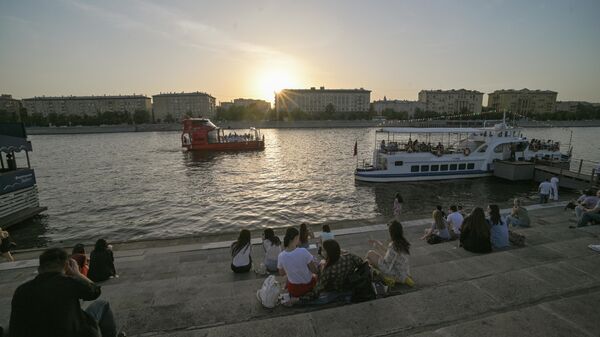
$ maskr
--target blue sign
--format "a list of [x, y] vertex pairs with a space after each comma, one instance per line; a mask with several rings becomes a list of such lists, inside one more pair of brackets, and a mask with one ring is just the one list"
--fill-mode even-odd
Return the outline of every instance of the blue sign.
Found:
[[16, 191], [22, 189], [34, 186], [36, 183], [34, 171], [33, 169], [16, 169], [18, 170], [0, 173], [0, 195]]

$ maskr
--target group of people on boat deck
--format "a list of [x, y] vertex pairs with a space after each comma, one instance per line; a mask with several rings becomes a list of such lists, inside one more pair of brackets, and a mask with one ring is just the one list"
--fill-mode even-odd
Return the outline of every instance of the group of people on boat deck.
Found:
[[[101, 287], [97, 283], [117, 276], [113, 258], [112, 246], [103, 239], [98, 239], [88, 260], [83, 244], [78, 244], [73, 247], [71, 256], [62, 248], [51, 248], [44, 251], [39, 257], [38, 275], [33, 279], [21, 285], [16, 289], [12, 299], [10, 321], [8, 336], [13, 337], [30, 337], [37, 336], [60, 337], [122, 337], [126, 336], [124, 332], [117, 333], [117, 326], [111, 306], [107, 301], [98, 299], [101, 295]], [[93, 301], [86, 309], [82, 311], [80, 301]]]
[[420, 238], [431, 244], [435, 244], [448, 241], [459, 240], [459, 246], [469, 251], [477, 253], [487, 253], [493, 250], [501, 250], [509, 247], [512, 240], [517, 244], [524, 239], [519, 234], [513, 233], [508, 229], [512, 227], [529, 227], [530, 223], [528, 212], [521, 204], [521, 199], [514, 199], [511, 213], [504, 218], [500, 214], [499, 205], [492, 204], [487, 207], [487, 216], [482, 207], [475, 207], [470, 214], [466, 215], [459, 206], [453, 205], [449, 207], [447, 216], [444, 212], [442, 206], [437, 206], [432, 215], [432, 224], [430, 228], [426, 229], [424, 235]]
[[531, 139], [529, 148], [533, 150], [534, 151], [542, 150], [559, 151], [560, 147], [560, 143], [552, 140], [549, 140]]
[[[317, 239], [305, 223], [298, 229], [291, 227], [287, 229], [282, 243], [270, 228], [264, 229], [262, 247], [265, 254], [262, 264], [268, 272], [277, 273], [285, 278], [285, 286], [291, 298], [287, 305], [301, 304], [306, 305], [324, 304], [339, 300], [351, 301], [353, 290], [348, 283], [349, 276], [362, 266], [368, 264], [379, 271], [389, 282], [406, 284], [410, 286], [414, 285], [409, 268], [409, 249], [410, 245], [404, 236], [401, 223], [394, 220], [388, 224], [390, 240], [388, 244], [375, 240], [368, 240], [374, 249], [369, 251], [364, 259], [341, 248], [329, 226], [325, 224], [316, 246], [310, 246], [310, 239]], [[235, 272], [249, 272], [252, 267], [252, 246], [250, 242], [250, 231], [243, 229], [238, 238], [231, 246], [232, 263], [230, 268]], [[315, 256], [308, 250], [317, 248], [318, 252]]]
[[445, 149], [443, 144], [440, 142], [434, 146], [430, 142], [426, 143], [422, 142], [421, 143], [416, 139], [413, 141], [409, 138], [408, 142], [404, 146], [404, 147], [400, 149], [397, 142], [389, 142], [386, 146], [385, 140], [382, 140], [380, 144], [380, 150], [385, 153], [389, 152], [404, 151], [411, 153], [414, 152], [429, 152], [440, 155], [444, 153]]
[[244, 133], [246, 134], [238, 135], [235, 131], [234, 134], [230, 133], [227, 135], [221, 137], [221, 141], [224, 142], [236, 142], [251, 141], [255, 140], [253, 135], [249, 133]]

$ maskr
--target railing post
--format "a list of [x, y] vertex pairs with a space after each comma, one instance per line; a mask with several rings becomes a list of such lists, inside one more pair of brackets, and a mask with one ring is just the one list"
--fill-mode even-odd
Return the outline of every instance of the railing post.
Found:
[[578, 171], [578, 175], [582, 174], [581, 173], [583, 161], [583, 159], [581, 159], [579, 165]]

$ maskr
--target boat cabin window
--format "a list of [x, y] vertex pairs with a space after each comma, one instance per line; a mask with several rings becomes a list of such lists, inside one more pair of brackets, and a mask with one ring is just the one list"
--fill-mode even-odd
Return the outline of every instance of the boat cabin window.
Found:
[[502, 132], [500, 132], [496, 135], [499, 137], [502, 137]]
[[476, 152], [483, 153], [487, 150], [488, 146], [486, 145], [483, 146]]
[[419, 172], [419, 167], [418, 165], [415, 165], [411, 166], [411, 172]]
[[439, 171], [439, 165], [431, 165], [431, 171]]
[[395, 161], [395, 166], [402, 166], [403, 165], [403, 161]]
[[501, 145], [497, 145], [494, 149], [494, 152], [497, 153], [502, 153], [503, 151], [503, 145], [505, 144], [499, 144]]
[[444, 164], [440, 166], [440, 171], [448, 171], [448, 164]]
[[466, 168], [466, 164], [464, 163], [462, 163], [458, 165], [458, 169], [460, 170], [464, 170]]
[[467, 169], [471, 170], [474, 169], [475, 165], [474, 163], [468, 163], [467, 165]]
[[429, 166], [427, 165], [422, 165], [421, 168], [421, 172], [428, 172], [429, 170]]
[[450, 170], [456, 170], [457, 168], [457, 164], [450, 164]]

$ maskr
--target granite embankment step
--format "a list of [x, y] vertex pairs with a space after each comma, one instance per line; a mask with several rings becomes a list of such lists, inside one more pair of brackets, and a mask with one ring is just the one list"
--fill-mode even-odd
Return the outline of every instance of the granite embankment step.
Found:
[[[418, 285], [414, 288], [398, 287], [395, 296], [359, 304], [313, 308], [290, 308], [262, 309], [254, 294], [265, 278], [254, 274], [236, 275], [229, 271], [230, 259], [228, 249], [214, 249], [206, 251], [141, 249], [117, 252], [117, 268], [121, 277], [104, 283], [102, 297], [110, 301], [123, 328], [132, 336], [208, 336], [279, 335], [282, 327], [299, 330], [287, 334], [308, 336], [329, 334], [335, 336], [432, 334], [442, 336], [452, 327], [486, 318], [510, 319], [512, 311], [537, 310], [537, 306], [600, 290], [600, 256], [586, 248], [589, 243], [599, 243], [600, 226], [568, 230], [571, 214], [558, 208], [532, 210], [533, 227], [519, 231], [527, 236], [527, 246], [483, 255], [472, 254], [456, 247], [456, 241], [432, 246], [420, 240], [424, 225], [405, 227], [407, 237], [411, 243], [411, 271]], [[10, 312], [10, 299], [15, 288], [24, 281], [34, 276], [34, 267], [0, 271], [0, 325], [7, 323]], [[362, 256], [370, 248], [367, 241], [370, 237], [383, 240], [388, 236], [385, 230], [336, 236], [342, 248]], [[262, 261], [262, 248], [255, 246], [254, 261]]]

